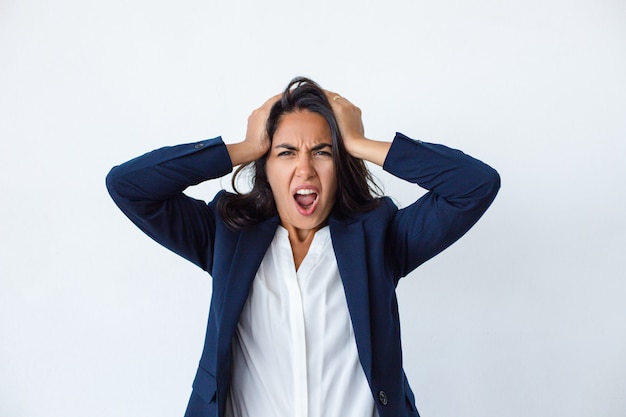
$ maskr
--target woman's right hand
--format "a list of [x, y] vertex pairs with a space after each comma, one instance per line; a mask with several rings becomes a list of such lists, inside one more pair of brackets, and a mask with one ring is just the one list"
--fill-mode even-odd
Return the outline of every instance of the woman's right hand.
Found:
[[247, 130], [244, 141], [234, 144], [227, 145], [227, 147], [233, 166], [248, 163], [256, 160], [260, 158], [266, 153], [269, 148], [270, 144], [266, 129], [266, 124], [269, 113], [272, 107], [280, 98], [282, 94], [277, 94], [269, 99], [261, 106], [253, 111], [248, 118]]

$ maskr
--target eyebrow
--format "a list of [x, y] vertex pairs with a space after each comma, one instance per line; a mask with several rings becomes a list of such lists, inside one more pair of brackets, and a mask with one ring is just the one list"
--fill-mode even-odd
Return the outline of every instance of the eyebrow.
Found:
[[[316, 145], [311, 148], [311, 151], [316, 151], [328, 147], [332, 148], [332, 145], [327, 143], [321, 143], [317, 145]], [[273, 147], [276, 148], [283, 148], [294, 151], [299, 150], [294, 146], [289, 144], [283, 143], [284, 144], [279, 144]]]

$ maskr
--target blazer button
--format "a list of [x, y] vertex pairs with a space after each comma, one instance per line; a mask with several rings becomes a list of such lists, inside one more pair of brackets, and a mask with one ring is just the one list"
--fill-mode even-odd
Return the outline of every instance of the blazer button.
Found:
[[203, 143], [199, 143], [194, 146], [196, 147], [194, 148], [199, 149], [205, 146], [204, 145]]
[[378, 398], [381, 404], [383, 405], [387, 405], [388, 403], [388, 399], [387, 395], [385, 391], [381, 390], [378, 394]]

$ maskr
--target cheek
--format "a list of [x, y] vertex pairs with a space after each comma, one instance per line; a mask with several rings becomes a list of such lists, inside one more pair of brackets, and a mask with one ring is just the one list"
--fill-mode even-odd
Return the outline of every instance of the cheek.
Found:
[[272, 192], [275, 201], [281, 200], [281, 196], [284, 200], [289, 188], [287, 183], [286, 185], [286, 177], [283, 172], [281, 176], [281, 170], [274, 164], [267, 163], [266, 168], [266, 172], [267, 180]]
[[273, 163], [271, 159], [268, 159], [265, 166], [265, 173], [268, 184], [269, 183], [270, 187], [274, 188], [274, 186], [276, 182], [276, 168], [275, 163]]
[[323, 186], [326, 191], [328, 195], [334, 196], [337, 190], [337, 179], [336, 172], [333, 166], [324, 172], [323, 177]]

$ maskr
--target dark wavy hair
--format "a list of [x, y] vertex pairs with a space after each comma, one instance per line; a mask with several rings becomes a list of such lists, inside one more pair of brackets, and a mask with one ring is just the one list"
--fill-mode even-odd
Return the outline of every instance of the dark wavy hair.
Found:
[[[289, 113], [305, 110], [321, 115], [329, 125], [332, 138], [332, 156], [337, 178], [337, 189], [333, 212], [339, 215], [348, 216], [354, 212], [363, 212], [370, 211], [378, 205], [382, 191], [373, 179], [363, 160], [356, 158], [349, 154], [345, 148], [334, 113], [323, 89], [312, 80], [302, 77], [296, 77], [290, 82], [279, 100], [274, 104], [269, 113], [266, 128], [271, 147], [273, 137], [281, 121], [282, 116]], [[256, 161], [239, 166], [232, 177], [232, 186], [236, 193], [226, 193], [218, 201], [217, 208], [226, 225], [233, 230], [239, 230], [258, 223], [277, 214], [275, 203], [266, 173], [266, 163], [270, 150]], [[238, 191], [236, 184], [238, 177], [244, 170], [253, 169], [252, 190], [245, 194]]]

